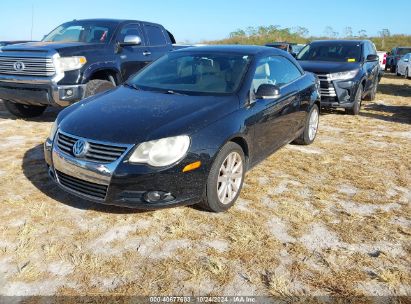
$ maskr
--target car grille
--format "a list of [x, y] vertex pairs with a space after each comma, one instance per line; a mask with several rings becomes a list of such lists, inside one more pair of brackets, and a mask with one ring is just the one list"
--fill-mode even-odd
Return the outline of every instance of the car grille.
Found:
[[[92, 162], [105, 163], [110, 163], [118, 160], [127, 149], [127, 147], [121, 146], [115, 146], [87, 140], [90, 146], [89, 150], [83, 158], [84, 159]], [[76, 142], [79, 138], [65, 134], [59, 132], [57, 136], [57, 144], [60, 150], [74, 157], [73, 151], [73, 147]]]
[[332, 82], [330, 79], [329, 75], [325, 74], [321, 75], [317, 75], [320, 81], [320, 93], [322, 97], [336, 97], [336, 92]]
[[[51, 58], [47, 58], [43, 57], [42, 58], [36, 57], [12, 57], [0, 56], [0, 74], [24, 75], [25, 76], [37, 76], [44, 77], [51, 76], [55, 75], [55, 68]], [[22, 63], [24, 67], [20, 70], [15, 69], [15, 63]]]
[[104, 200], [106, 196], [108, 187], [107, 185], [96, 184], [73, 177], [56, 170], [56, 173], [59, 183], [63, 186], [71, 190], [84, 195], [100, 200]]

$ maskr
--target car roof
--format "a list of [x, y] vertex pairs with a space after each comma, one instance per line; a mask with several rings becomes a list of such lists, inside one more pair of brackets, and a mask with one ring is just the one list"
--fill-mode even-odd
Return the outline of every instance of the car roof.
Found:
[[178, 52], [186, 52], [188, 51], [194, 53], [205, 53], [203, 52], [224, 53], [245, 54], [252, 55], [263, 54], [267, 53], [277, 55], [283, 54], [287, 53], [278, 49], [264, 46], [248, 45], [209, 45], [207, 46], [202, 46], [185, 48], [175, 51]]
[[310, 43], [311, 44], [317, 43], [326, 44], [333, 44], [337, 43], [342, 44], [356, 44], [354, 43], [360, 44], [366, 42], [370, 42], [370, 40], [315, 40]]
[[[140, 20], [122, 19], [103, 18], [95, 18], [91, 19], [75, 19], [67, 22], [73, 22], [77, 21], [84, 22], [96, 22], [94, 21], [103, 22], [114, 22], [119, 24], [122, 23], [142, 23], [157, 24], [151, 22]], [[158, 23], [157, 25], [159, 25]]]

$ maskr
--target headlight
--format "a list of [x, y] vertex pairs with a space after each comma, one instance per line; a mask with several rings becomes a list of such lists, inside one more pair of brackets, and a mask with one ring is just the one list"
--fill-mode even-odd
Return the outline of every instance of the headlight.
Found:
[[50, 130], [49, 137], [50, 140], [53, 141], [58, 127], [57, 120], [55, 120]]
[[141, 143], [129, 158], [129, 161], [133, 163], [145, 163], [152, 166], [158, 167], [167, 166], [172, 164], [178, 161], [183, 158], [186, 154], [190, 145], [190, 138], [184, 134], [183, 136], [179, 136], [160, 139], [147, 142]]
[[355, 70], [347, 71], [343, 72], [339, 72], [330, 74], [330, 80], [346, 80], [354, 78], [358, 73], [359, 71], [359, 69], [357, 69]]
[[62, 72], [80, 69], [81, 67], [85, 65], [87, 61], [85, 56], [74, 56], [72, 57], [58, 57], [54, 59], [54, 62], [56, 69]]

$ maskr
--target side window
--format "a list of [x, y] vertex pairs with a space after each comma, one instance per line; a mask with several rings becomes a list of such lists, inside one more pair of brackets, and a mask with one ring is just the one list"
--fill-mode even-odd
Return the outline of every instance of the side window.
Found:
[[124, 26], [119, 34], [118, 39], [118, 41], [124, 41], [124, 38], [127, 36], [131, 35], [135, 36], [139, 36], [143, 42], [142, 32], [141, 34], [140, 24], [129, 24]]
[[274, 56], [265, 58], [259, 60], [255, 73], [252, 84], [252, 91], [255, 95], [260, 85], [265, 84], [271, 84], [276, 85], [280, 87], [289, 83], [299, 78], [302, 74], [300, 71], [291, 61], [284, 57], [280, 56]]
[[166, 45], [167, 43], [163, 32], [161, 28], [157, 26], [151, 25], [145, 25], [144, 28], [145, 28], [145, 32], [151, 46], [159, 46]]

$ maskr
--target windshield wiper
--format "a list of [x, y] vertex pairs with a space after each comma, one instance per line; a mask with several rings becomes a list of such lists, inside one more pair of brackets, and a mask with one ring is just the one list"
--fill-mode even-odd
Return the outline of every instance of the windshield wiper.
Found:
[[133, 84], [127, 82], [126, 81], [123, 85], [130, 88], [137, 90], [141, 90], [142, 89]]
[[173, 91], [174, 90], [166, 90], [168, 91], [164, 91], [161, 93], [175, 95], [187, 96], [187, 94], [185, 94]]

